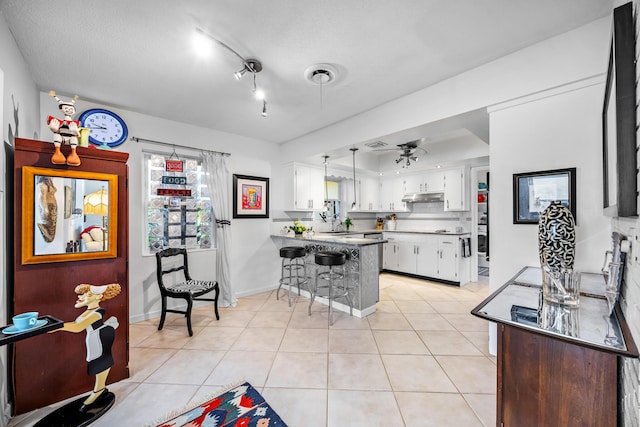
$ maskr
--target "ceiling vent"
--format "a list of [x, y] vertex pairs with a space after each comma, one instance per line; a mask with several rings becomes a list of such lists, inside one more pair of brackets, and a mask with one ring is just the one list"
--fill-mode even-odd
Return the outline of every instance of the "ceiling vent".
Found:
[[337, 77], [337, 69], [330, 64], [326, 64], [316, 64], [311, 66], [305, 70], [305, 79], [311, 83], [315, 85], [324, 85], [329, 84], [335, 81]]
[[370, 148], [375, 149], [381, 148], [387, 146], [388, 144], [382, 141], [373, 141], [375, 142], [366, 143], [365, 145]]

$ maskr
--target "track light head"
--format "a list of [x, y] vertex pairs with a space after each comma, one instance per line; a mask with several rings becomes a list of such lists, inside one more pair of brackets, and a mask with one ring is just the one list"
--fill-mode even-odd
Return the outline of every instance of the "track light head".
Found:
[[247, 70], [247, 69], [245, 66], [244, 68], [238, 71], [234, 72], [234, 77], [238, 80], [242, 79], [242, 77], [246, 74]]

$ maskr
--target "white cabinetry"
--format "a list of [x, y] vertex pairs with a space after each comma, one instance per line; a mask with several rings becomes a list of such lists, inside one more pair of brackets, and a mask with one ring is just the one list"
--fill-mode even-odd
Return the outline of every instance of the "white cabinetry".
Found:
[[426, 235], [421, 237], [417, 245], [416, 274], [429, 277], [438, 277], [438, 261], [439, 257], [438, 244], [438, 235]]
[[413, 242], [409, 242], [399, 241], [398, 244], [398, 271], [399, 271], [411, 274], [416, 274], [416, 261], [417, 257], [416, 252], [416, 244]]
[[458, 238], [451, 236], [440, 236], [438, 240], [438, 277], [444, 280], [457, 281], [459, 280], [459, 264], [458, 260], [459, 258], [460, 246], [458, 243]]
[[324, 177], [322, 169], [304, 165], [294, 164], [290, 164], [284, 168], [285, 184], [290, 183], [287, 198], [289, 198], [286, 203], [287, 207], [291, 210], [303, 210], [305, 211], [322, 209], [324, 201]]
[[398, 246], [397, 242], [393, 239], [388, 239], [387, 243], [384, 243], [383, 248], [383, 268], [386, 270], [398, 271]]
[[467, 198], [467, 190], [465, 168], [457, 168], [444, 171], [444, 211], [464, 211], [469, 210]]
[[405, 202], [402, 202], [402, 198], [405, 193], [405, 185], [403, 177], [395, 176], [390, 177], [383, 177], [380, 182], [380, 198], [379, 209], [383, 211], [406, 211], [407, 207]]
[[445, 175], [443, 171], [433, 171], [425, 174], [424, 179], [424, 192], [443, 192], [444, 190]]
[[415, 175], [409, 175], [405, 177], [405, 192], [407, 193], [444, 192], [444, 172], [439, 170], [434, 170], [423, 174]]
[[463, 279], [460, 271], [467, 271], [468, 267], [464, 263], [468, 263], [468, 258], [462, 259], [460, 251], [460, 236], [448, 236], [433, 234], [408, 234], [390, 233], [385, 235], [385, 239], [390, 239], [389, 236], [395, 236], [385, 245], [384, 258], [384, 269], [449, 281], [466, 283], [468, 279]]
[[379, 206], [379, 198], [380, 186], [378, 177], [363, 176], [360, 179], [359, 209], [365, 211], [376, 211]]

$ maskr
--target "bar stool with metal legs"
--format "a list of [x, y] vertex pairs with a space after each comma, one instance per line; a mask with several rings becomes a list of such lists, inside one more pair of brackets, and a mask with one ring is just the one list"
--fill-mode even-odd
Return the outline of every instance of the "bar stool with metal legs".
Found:
[[306, 267], [304, 259], [306, 255], [306, 251], [304, 247], [294, 246], [280, 248], [280, 257], [282, 258], [281, 273], [281, 278], [279, 281], [279, 285], [276, 296], [279, 301], [279, 291], [283, 285], [288, 285], [288, 303], [291, 307], [291, 286], [294, 285], [298, 287], [298, 295], [300, 295], [300, 286], [307, 283], [306, 271]]
[[[319, 252], [315, 254], [315, 262], [318, 266], [315, 278], [315, 285], [311, 295], [309, 307], [309, 315], [311, 315], [311, 307], [317, 295], [328, 299], [329, 310], [328, 317], [329, 325], [333, 325], [332, 318], [332, 300], [343, 298], [347, 301], [350, 308], [350, 315], [353, 316], [353, 305], [350, 298], [347, 284], [345, 283], [346, 277], [345, 265], [346, 261], [346, 254], [341, 252], [328, 251], [326, 252]], [[319, 286], [318, 279], [328, 282]], [[321, 271], [321, 267], [328, 267], [328, 271]], [[333, 268], [341, 266], [339, 270]]]

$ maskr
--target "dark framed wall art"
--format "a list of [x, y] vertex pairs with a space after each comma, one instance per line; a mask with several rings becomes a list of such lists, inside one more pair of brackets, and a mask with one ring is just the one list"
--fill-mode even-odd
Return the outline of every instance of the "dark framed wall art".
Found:
[[537, 224], [541, 214], [550, 203], [557, 200], [570, 209], [576, 222], [576, 168], [561, 169], [513, 174], [513, 224]]
[[233, 218], [269, 218], [269, 178], [233, 174]]
[[636, 135], [636, 108], [635, 83], [636, 79], [635, 62], [635, 29], [632, 2], [614, 9], [613, 18], [613, 28], [602, 116], [603, 164], [603, 208], [606, 215], [616, 217], [637, 216], [637, 178]]

